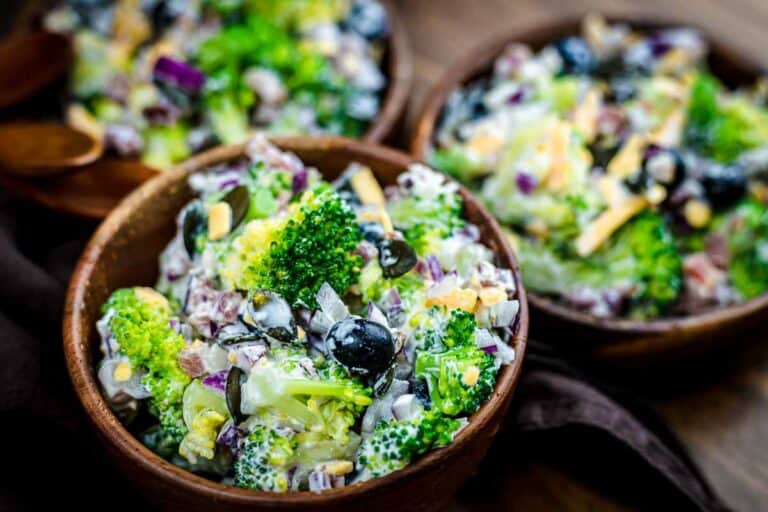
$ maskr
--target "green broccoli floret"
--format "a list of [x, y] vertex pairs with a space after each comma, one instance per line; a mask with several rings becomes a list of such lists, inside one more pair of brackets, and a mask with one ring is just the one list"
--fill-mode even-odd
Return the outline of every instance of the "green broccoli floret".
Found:
[[725, 222], [725, 226], [731, 226], [725, 231], [729, 252], [729, 276], [733, 286], [737, 289], [744, 299], [751, 299], [765, 292], [768, 288], [768, 206], [753, 199], [747, 199], [738, 204]]
[[335, 290], [342, 294], [357, 280], [363, 261], [360, 256], [353, 254], [362, 237], [353, 212], [328, 185], [321, 185], [311, 192], [305, 193], [299, 204], [294, 206], [287, 219], [278, 225], [268, 220], [257, 224], [247, 226], [243, 234], [235, 241], [233, 250], [222, 273], [226, 282], [236, 289], [262, 289], [274, 291], [294, 305], [305, 305], [313, 309], [317, 308], [316, 293], [325, 281]]
[[464, 145], [458, 143], [454, 143], [449, 146], [435, 149], [429, 156], [428, 161], [431, 166], [447, 173], [454, 177], [460, 181], [465, 183], [487, 172], [482, 160], [477, 155]]
[[692, 86], [688, 107], [687, 123], [685, 130], [686, 143], [697, 149], [706, 156], [722, 162], [731, 162], [744, 152], [750, 149], [768, 144], [768, 110], [759, 107], [743, 97], [737, 96], [723, 98], [719, 97], [724, 89], [714, 76], [701, 72]]
[[432, 449], [448, 445], [452, 440], [454, 433], [461, 427], [461, 421], [445, 417], [434, 409], [426, 412], [411, 420], [405, 421], [393, 420], [389, 422], [381, 422], [377, 425], [374, 433], [363, 441], [358, 451], [357, 460], [357, 468], [360, 473], [359, 479], [364, 480], [380, 477], [407, 466], [413, 458]]
[[440, 330], [430, 330], [425, 337], [425, 348], [417, 353], [415, 368], [416, 377], [426, 380], [433, 407], [445, 414], [451, 416], [473, 413], [487, 400], [494, 388], [497, 370], [494, 363], [494, 358], [477, 347], [474, 341], [476, 322], [474, 317], [471, 313], [453, 310], [446, 324]]
[[295, 442], [292, 437], [287, 437], [266, 426], [257, 425], [245, 440], [242, 449], [234, 463], [234, 484], [239, 487], [271, 492], [285, 492], [289, 488], [288, 473], [295, 449]]
[[380, 263], [372, 259], [361, 271], [358, 283], [363, 304], [370, 302], [377, 304], [390, 289], [396, 288], [406, 310], [418, 302], [424, 302], [420, 297], [426, 291], [424, 279], [416, 272], [412, 270], [402, 275], [392, 279], [384, 278]]
[[344, 0], [250, 0], [248, 4], [248, 11], [274, 21], [278, 25], [284, 27], [298, 29], [324, 23], [335, 23], [344, 17], [348, 12], [350, 3]]
[[349, 429], [363, 412], [364, 408], [372, 403], [370, 388], [363, 386], [357, 379], [348, 377], [342, 369], [333, 365], [321, 366], [316, 377], [307, 376], [303, 368], [312, 362], [295, 348], [293, 353], [285, 354], [273, 351], [274, 358], [253, 368], [243, 389], [244, 412], [251, 413], [267, 410], [279, 418], [285, 418], [303, 425], [308, 431], [321, 432], [336, 441], [346, 441]]
[[624, 226], [602, 247], [588, 258], [580, 258], [569, 248], [523, 238], [519, 239], [518, 254], [526, 286], [540, 293], [562, 295], [582, 286], [604, 291], [633, 287], [630, 315], [638, 317], [654, 317], [662, 314], [667, 306], [678, 298], [683, 286], [682, 267], [682, 258], [672, 235], [663, 218], [657, 213], [648, 211], [639, 215]]
[[405, 238], [418, 254], [423, 256], [437, 252], [436, 245], [440, 240], [450, 236], [453, 229], [464, 226], [461, 198], [455, 193], [440, 193], [434, 198], [424, 198], [414, 194], [404, 195], [389, 202], [387, 206], [391, 219], [396, 227], [403, 232]]
[[172, 125], [159, 125], [151, 126], [145, 129], [142, 134], [144, 142], [144, 148], [142, 154], [142, 161], [148, 165], [162, 170], [167, 169], [186, 158], [191, 154], [187, 140], [187, 128], [185, 124], [179, 122]]
[[187, 432], [182, 411], [182, 405], [184, 389], [190, 383], [190, 378], [181, 368], [178, 363], [178, 355], [185, 344], [184, 338], [170, 327], [171, 307], [165, 298], [150, 288], [129, 288], [115, 291], [102, 308], [105, 314], [111, 311], [108, 325], [118, 343], [120, 352], [128, 357], [134, 371], [146, 371], [142, 383], [151, 394], [150, 405], [150, 412], [159, 418], [164, 434], [178, 444]]

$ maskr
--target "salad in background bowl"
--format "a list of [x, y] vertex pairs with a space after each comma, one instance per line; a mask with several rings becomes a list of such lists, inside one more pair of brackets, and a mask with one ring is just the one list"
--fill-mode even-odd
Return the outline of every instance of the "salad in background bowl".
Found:
[[[329, 510], [348, 503], [374, 503], [374, 509], [438, 507], [476, 466], [499, 425], [519, 372], [527, 330], [526, 298], [508, 246], [493, 219], [455, 182], [397, 152], [337, 138], [278, 139], [279, 149], [259, 137], [248, 145], [213, 150], [143, 185], [107, 219], [86, 250], [71, 285], [65, 329], [67, 359], [78, 394], [124, 470], [136, 475], [150, 496], [163, 496], [168, 486], [184, 489], [182, 501], [234, 508], [237, 503]], [[149, 288], [156, 264], [159, 253], [159, 276]]]
[[255, 130], [281, 135], [326, 133], [355, 137], [385, 138], [397, 117], [404, 99], [403, 72], [395, 66], [405, 65], [403, 41], [395, 42], [395, 13], [376, 0], [227, 1], [211, 0], [172, 0], [97, 2], [73, 0], [59, 4], [44, 16], [43, 27], [73, 37], [75, 52], [65, 116], [68, 123], [104, 141], [108, 150], [124, 157], [139, 158], [152, 167], [164, 169], [218, 143], [231, 144], [242, 142]]
[[680, 26], [634, 31], [628, 23], [609, 23], [593, 14], [584, 20], [580, 34], [564, 36], [537, 50], [521, 43], [511, 43], [495, 59], [491, 75], [469, 82], [449, 95], [442, 112], [427, 160], [467, 184], [511, 232], [530, 291], [551, 297], [567, 307], [598, 317], [648, 320], [696, 314], [753, 299], [768, 290], [768, 197], [765, 193], [768, 175], [768, 82], [764, 79], [736, 88], [727, 87], [707, 69], [708, 41], [696, 29]]
[[[764, 199], [761, 180], [763, 160], [765, 102], [761, 67], [755, 60], [730, 46], [726, 39], [688, 27], [684, 20], [636, 12], [604, 19], [598, 15], [524, 22], [461, 57], [434, 86], [418, 119], [411, 146], [413, 155], [458, 176], [501, 219], [518, 251], [528, 288], [539, 337], [565, 348], [618, 362], [659, 364], [706, 351], [729, 340], [747, 340], [768, 307], [761, 269], [765, 268], [762, 245]], [[731, 236], [731, 226], [748, 236]]]

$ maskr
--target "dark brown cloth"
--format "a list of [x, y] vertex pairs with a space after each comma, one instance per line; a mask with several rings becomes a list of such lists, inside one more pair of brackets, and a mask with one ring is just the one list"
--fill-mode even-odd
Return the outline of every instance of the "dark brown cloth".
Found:
[[[0, 431], [2, 435], [3, 463], [0, 472], [0, 510], [41, 510], [53, 503], [59, 508], [78, 506], [83, 509], [107, 507], [112, 512], [146, 507], [136, 492], [125, 492], [126, 484], [109, 464], [104, 451], [90, 429], [69, 384], [62, 355], [60, 330], [62, 305], [69, 275], [94, 225], [48, 212], [0, 193], [0, 404]], [[580, 477], [590, 474], [598, 487], [625, 488], [621, 499], [640, 508], [713, 511], [726, 511], [676, 438], [651, 411], [629, 398], [589, 382], [553, 352], [533, 342], [524, 366], [524, 373], [505, 427], [478, 476], [462, 492], [463, 504], [474, 503], [487, 509], [492, 487], [503, 480], [503, 461], [520, 457], [544, 458], [550, 463], [563, 464]]]

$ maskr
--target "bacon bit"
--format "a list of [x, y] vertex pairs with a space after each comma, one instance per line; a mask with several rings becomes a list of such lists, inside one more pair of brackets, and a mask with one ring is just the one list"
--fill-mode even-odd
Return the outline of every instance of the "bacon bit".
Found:
[[195, 378], [202, 376], [205, 373], [203, 361], [199, 351], [194, 348], [186, 348], [179, 353], [178, 360], [179, 365], [190, 377]]

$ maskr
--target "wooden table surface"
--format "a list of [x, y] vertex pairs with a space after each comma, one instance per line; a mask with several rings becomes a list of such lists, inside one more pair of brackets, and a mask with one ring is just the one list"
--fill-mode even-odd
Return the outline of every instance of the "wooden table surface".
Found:
[[[639, 394], [648, 398], [688, 447], [716, 490], [732, 508], [742, 511], [768, 511], [768, 344], [758, 338], [757, 343], [711, 356], [708, 360], [682, 364], [676, 378], [659, 382], [655, 373], [638, 374], [631, 382]], [[415, 86], [408, 115], [408, 128], [412, 126], [430, 86], [438, 79], [445, 67], [469, 48], [513, 25], [537, 19], [593, 10], [614, 13], [629, 13], [643, 10], [681, 18], [714, 34], [727, 36], [735, 48], [750, 53], [768, 69], [768, 0], [643, 0], [397, 0], [410, 32], [415, 58]], [[484, 493], [471, 488], [459, 494], [454, 506], [454, 511], [487, 510], [631, 510], [644, 507], [638, 495], [648, 490], [619, 493], [608, 478], [585, 478], [578, 461], [548, 462], [526, 455], [506, 454], [511, 461], [497, 474], [479, 476], [496, 482]], [[655, 383], [652, 389], [644, 383]]]

